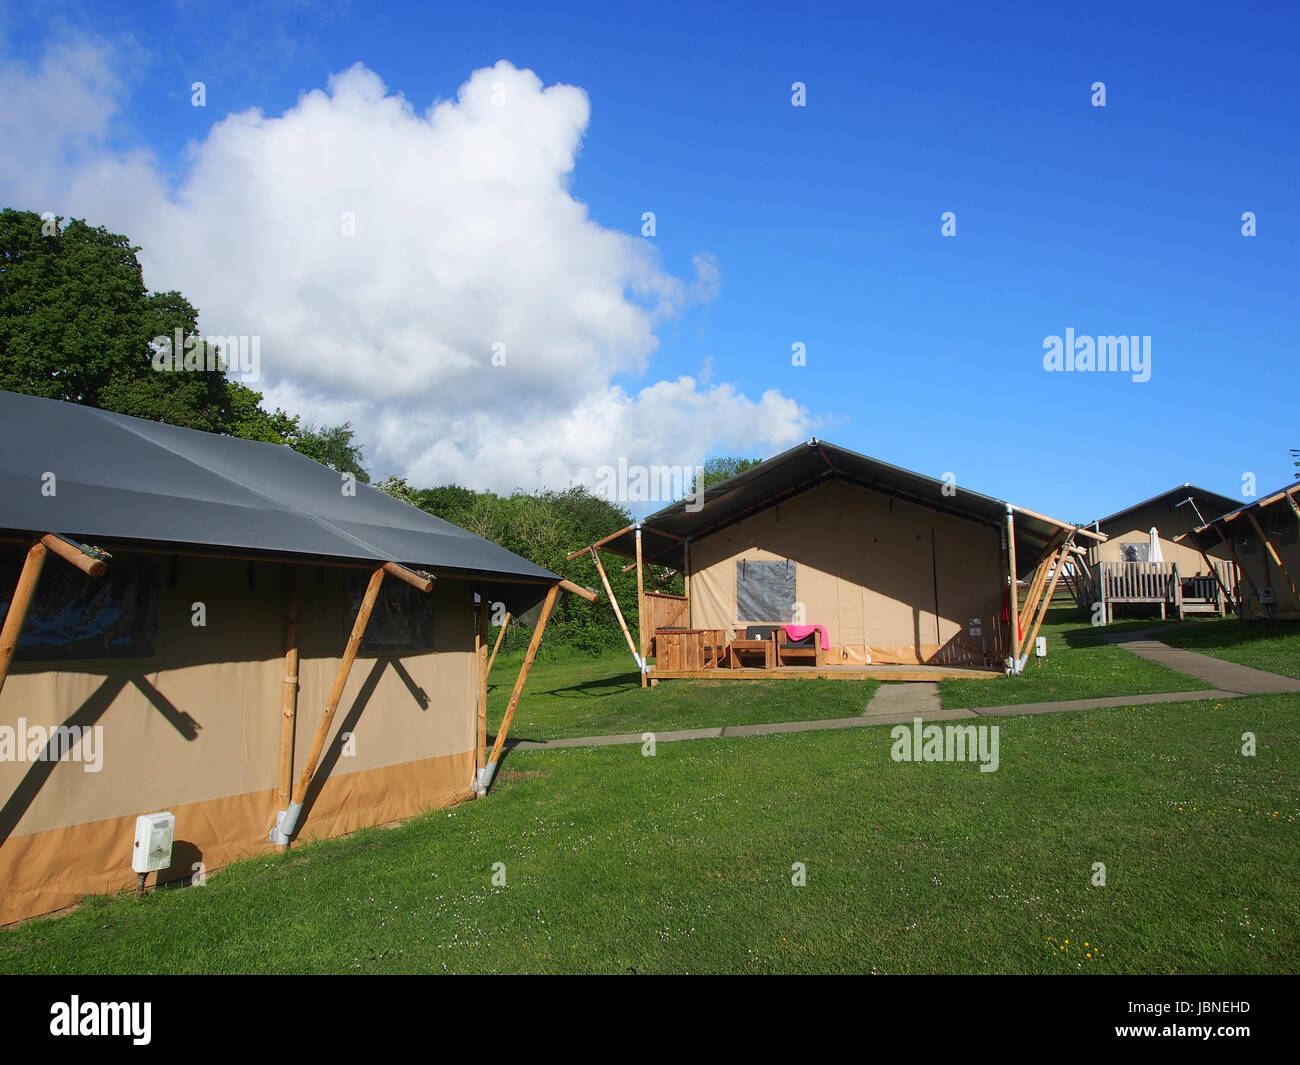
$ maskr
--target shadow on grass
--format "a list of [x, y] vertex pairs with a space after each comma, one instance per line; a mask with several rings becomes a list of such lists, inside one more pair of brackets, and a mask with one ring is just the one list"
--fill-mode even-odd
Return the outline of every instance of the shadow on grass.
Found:
[[[639, 673], [624, 673], [622, 674], [601, 676], [576, 684], [566, 684], [550, 687], [535, 684], [535, 677], [530, 679], [525, 691], [535, 695], [582, 695], [592, 698], [601, 698], [638, 688], [640, 683]], [[514, 679], [504, 682], [488, 683], [489, 696], [501, 690], [509, 691], [513, 689]]]

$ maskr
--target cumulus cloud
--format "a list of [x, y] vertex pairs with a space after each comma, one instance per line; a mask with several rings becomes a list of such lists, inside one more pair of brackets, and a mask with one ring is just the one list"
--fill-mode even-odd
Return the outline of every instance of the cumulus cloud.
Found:
[[421, 113], [361, 63], [338, 74], [279, 116], [249, 111], [222, 118], [192, 150], [182, 175], [169, 184], [149, 152], [112, 147], [106, 138], [124, 90], [103, 50], [83, 44], [68, 46], [36, 68], [0, 66], [0, 98], [28, 100], [29, 110], [6, 107], [0, 121], [0, 193], [14, 205], [87, 217], [140, 243], [147, 284], [181, 290], [200, 308], [204, 333], [261, 337], [262, 389], [270, 401], [323, 423], [353, 422], [373, 470], [400, 472], [419, 484], [454, 481], [478, 488], [561, 487], [622, 456], [635, 463], [690, 464], [713, 452], [770, 452], [808, 435], [812, 419], [796, 402], [771, 390], [752, 400], [728, 383], [687, 377], [634, 385], [651, 378], [659, 324], [719, 295], [721, 266], [707, 251], [695, 255], [692, 277], [678, 278], [663, 268], [652, 243], [596, 224], [569, 187], [591, 110], [585, 91], [569, 85], [544, 86], [535, 74], [504, 62], [474, 72], [456, 94]]

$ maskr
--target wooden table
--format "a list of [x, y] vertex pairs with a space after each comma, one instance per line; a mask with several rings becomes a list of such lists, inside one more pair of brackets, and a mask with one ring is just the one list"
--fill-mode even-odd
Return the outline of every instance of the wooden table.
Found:
[[740, 656], [747, 654], [762, 654], [764, 658], [763, 669], [772, 669], [776, 664], [777, 632], [774, 626], [772, 634], [768, 639], [752, 640], [744, 638], [745, 629], [740, 629], [729, 645], [728, 654], [730, 668], [740, 668]]

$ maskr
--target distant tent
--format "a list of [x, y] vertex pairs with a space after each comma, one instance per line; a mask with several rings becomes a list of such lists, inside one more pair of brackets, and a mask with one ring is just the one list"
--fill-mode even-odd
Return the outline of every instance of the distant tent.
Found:
[[1245, 619], [1273, 619], [1300, 620], [1300, 484], [1299, 480], [1207, 521], [1179, 538], [1180, 543], [1205, 553], [1222, 548], [1230, 553], [1241, 579], [1236, 589], [1240, 614]]
[[[708, 488], [701, 499], [677, 502], [573, 555], [604, 550], [636, 561], [682, 568], [687, 594], [680, 598], [643, 591], [639, 656], [651, 656], [657, 630], [721, 632], [728, 642], [747, 626], [777, 623], [816, 626], [825, 644], [824, 665], [833, 668], [887, 664], [936, 665], [1004, 670], [1007, 661], [1020, 661], [1039, 616], [1011, 621], [1018, 606], [1007, 593], [1017, 578], [1034, 578], [1031, 590], [1044, 591], [1048, 573], [1059, 573], [1081, 544], [1105, 537], [991, 497], [813, 439]], [[676, 671], [659, 661], [649, 677], [671, 677]]]

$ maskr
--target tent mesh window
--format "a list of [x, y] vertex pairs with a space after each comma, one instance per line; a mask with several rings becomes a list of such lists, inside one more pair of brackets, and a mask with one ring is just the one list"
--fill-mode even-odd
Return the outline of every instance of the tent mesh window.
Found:
[[767, 561], [739, 560], [736, 564], [736, 621], [763, 622], [782, 622], [794, 617], [796, 598], [796, 563], [790, 560], [773, 562]]
[[1120, 547], [1123, 562], [1149, 562], [1150, 542], [1121, 542]]
[[[433, 631], [433, 596], [395, 580], [386, 580], [380, 589], [360, 646], [361, 653], [428, 652], [434, 650]], [[349, 576], [347, 587], [347, 615], [349, 627], [360, 608], [368, 582], [368, 576]]]
[[[158, 566], [153, 562], [118, 556], [100, 579], [91, 579], [69, 565], [45, 563], [14, 656], [21, 661], [53, 661], [154, 658], [158, 643]], [[5, 616], [22, 564], [22, 554], [5, 558], [0, 583], [0, 617]]]

